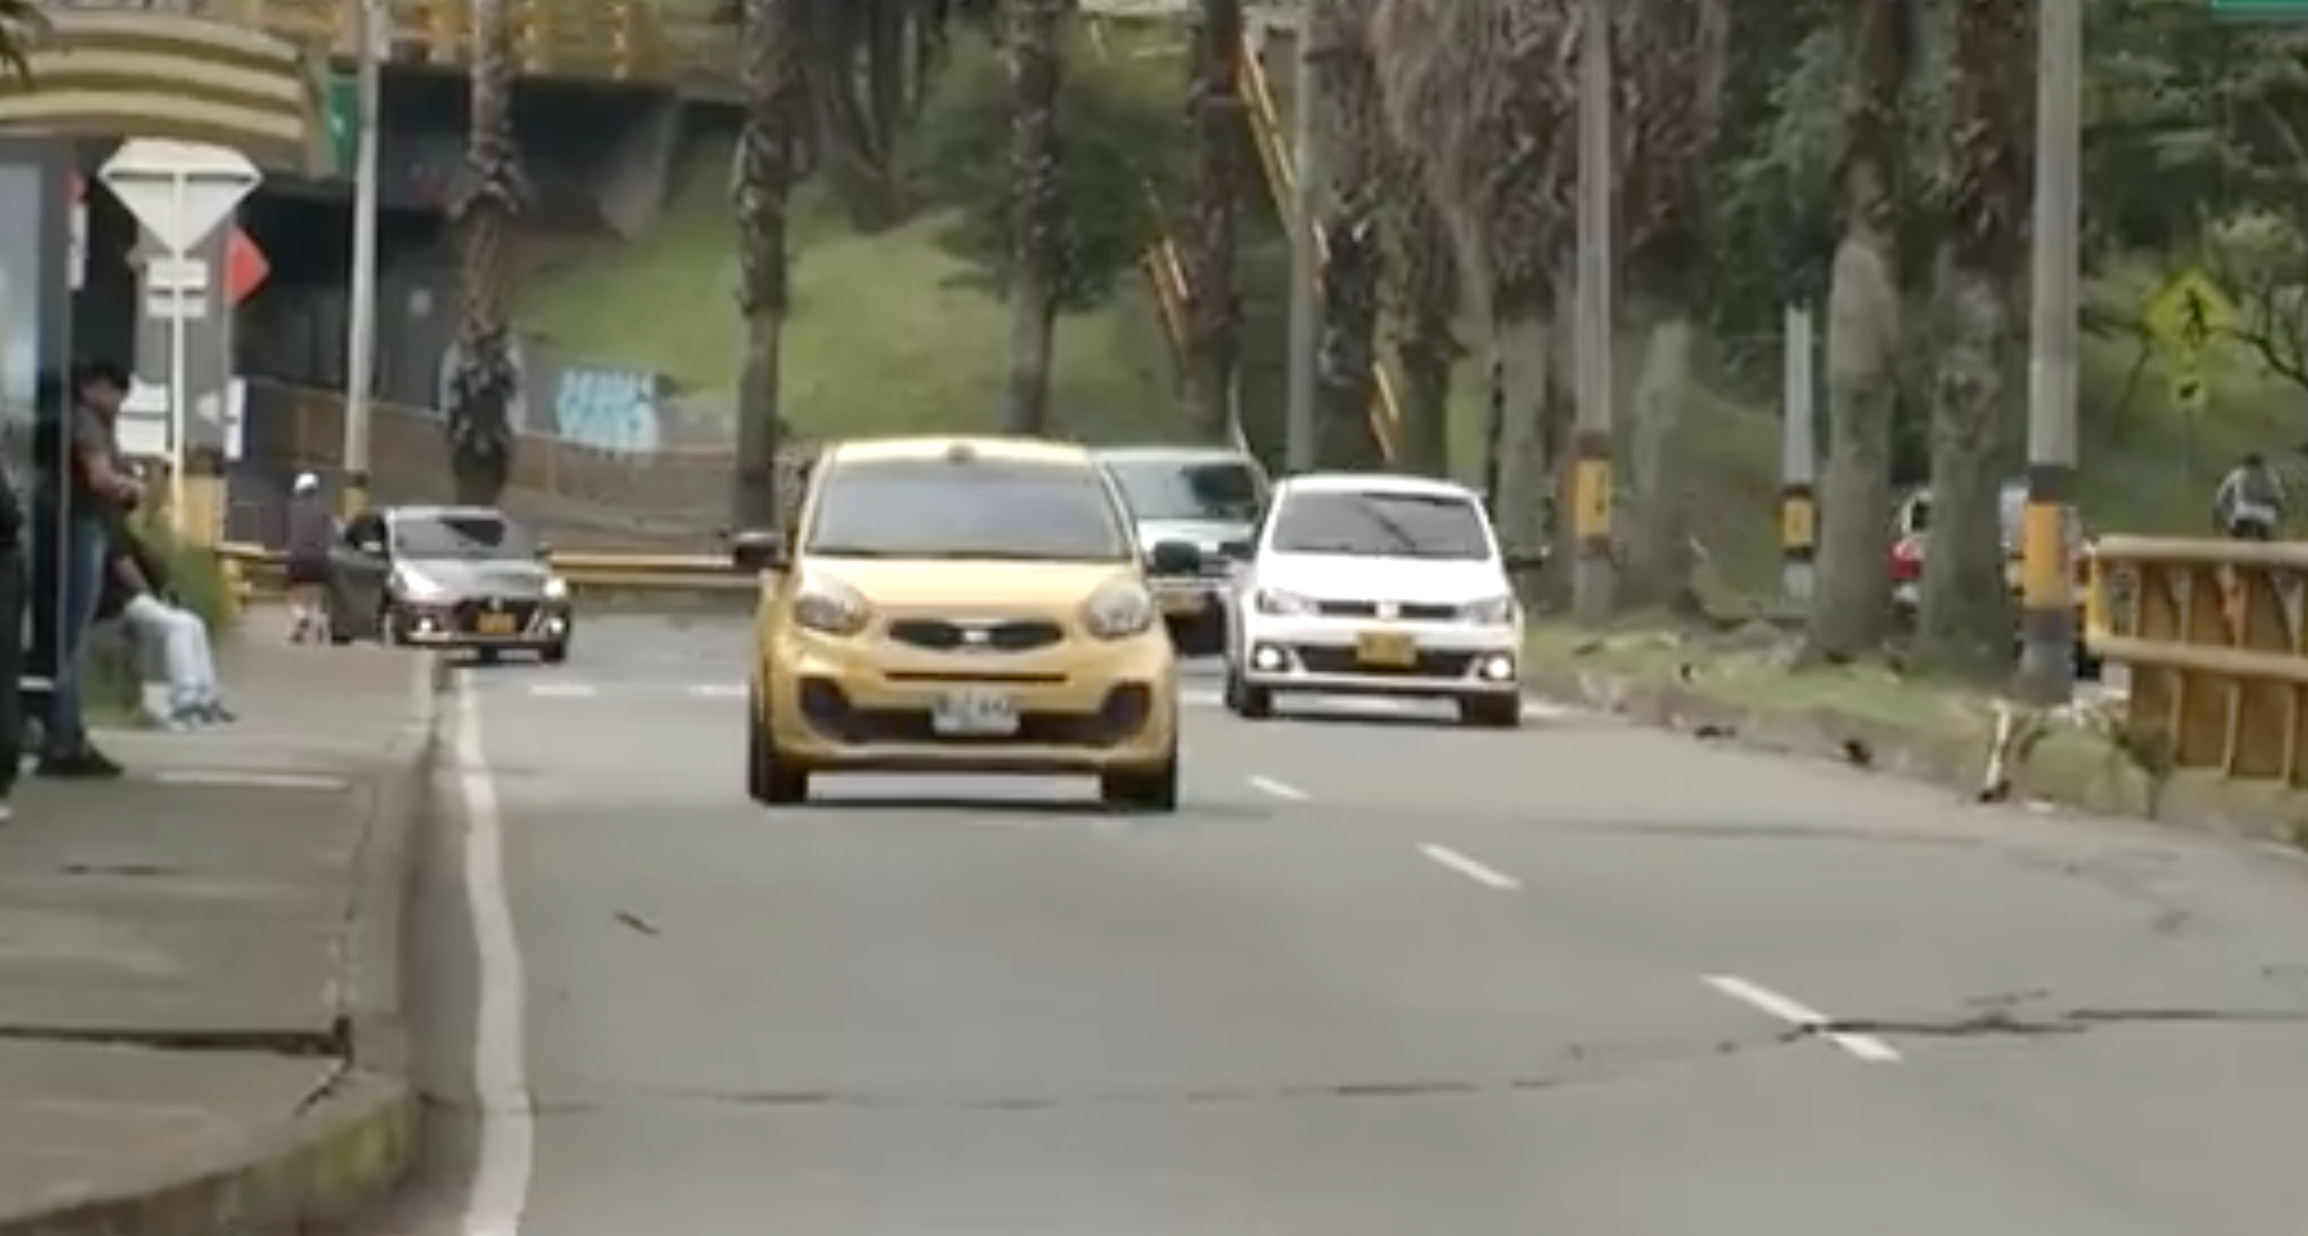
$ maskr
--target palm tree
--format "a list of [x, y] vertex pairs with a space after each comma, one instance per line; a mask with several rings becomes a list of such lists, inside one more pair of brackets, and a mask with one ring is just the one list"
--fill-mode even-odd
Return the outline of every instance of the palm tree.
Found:
[[743, 14], [745, 117], [732, 184], [740, 269], [737, 293], [745, 340], [738, 428], [732, 522], [737, 529], [765, 529], [783, 524], [778, 464], [782, 437], [780, 336], [790, 303], [787, 233], [790, 196], [796, 179], [804, 103], [798, 33], [808, 0], [746, 0]]
[[1065, 228], [1058, 113], [1060, 78], [1060, 28], [1066, 0], [1011, 0], [1008, 47], [1012, 68], [1013, 269], [1010, 284], [1011, 336], [1006, 425], [1010, 432], [1041, 435], [1049, 429], [1050, 380]]
[[1467, 273], [1488, 310], [1490, 335], [1499, 361], [1503, 408], [1496, 498], [1502, 542], [1515, 549], [1538, 549], [1546, 543], [1548, 498], [1556, 488], [1547, 418], [1548, 375], [1555, 358], [1550, 324], [1559, 304], [1572, 218], [1568, 193], [1575, 181], [1576, 145], [1568, 140], [1574, 44], [1560, 0], [1379, 0], [1371, 28], [1386, 120], [1397, 146], [1416, 161], [1424, 188], [1452, 230]]
[[1388, 240], [1386, 267], [1394, 273], [1397, 294], [1394, 347], [1402, 375], [1400, 460], [1406, 469], [1436, 476], [1447, 475], [1450, 465], [1449, 407], [1454, 366], [1463, 353], [1454, 326], [1462, 305], [1459, 263], [1448, 227], [1418, 180], [1415, 167], [1390, 138], [1384, 219]]
[[1242, 316], [1237, 276], [1240, 213], [1246, 190], [1246, 113], [1241, 86], [1245, 22], [1243, 0], [1200, 0], [1188, 114], [1191, 128], [1190, 215], [1183, 232], [1189, 238], [1185, 393], [1189, 423], [1212, 437], [1225, 431], [1234, 416], [1233, 400], [1241, 352]]
[[1627, 276], [1635, 318], [1649, 330], [1634, 402], [1632, 468], [1636, 497], [1628, 524], [1628, 558], [1620, 599], [1632, 608], [1692, 602], [1683, 444], [1693, 346], [1702, 312], [1707, 177], [1720, 135], [1730, 40], [1730, 0], [1639, 0], [1621, 13], [1615, 40], [1628, 143], [1620, 185]]
[[1317, 459], [1321, 466], [1339, 468], [1377, 467], [1384, 461], [1383, 447], [1372, 432], [1371, 412], [1377, 391], [1374, 378], [1384, 252], [1380, 221], [1388, 150], [1367, 41], [1370, 0], [1326, 0], [1310, 9], [1302, 37], [1307, 39], [1311, 97], [1298, 105], [1312, 107], [1323, 157], [1317, 162], [1326, 174], [1321, 223], [1328, 246], [1322, 269], [1321, 315], [1316, 366]]
[[476, 0], [467, 158], [475, 181], [455, 208], [461, 243], [461, 309], [457, 369], [445, 422], [454, 494], [460, 503], [495, 505], [511, 478], [516, 436], [509, 416], [520, 379], [510, 350], [508, 233], [521, 204], [522, 186], [510, 115], [513, 63], [507, 0]]
[[1944, 222], [1935, 293], [1937, 372], [1933, 391], [1930, 480], [1933, 516], [1930, 551], [1925, 557], [1916, 657], [1930, 668], [1984, 676], [2008, 668], [2012, 643], [2011, 611], [2006, 598], [1996, 450], [2003, 424], [2006, 346], [2012, 333], [2011, 302], [2026, 260], [2022, 213], [2028, 206], [2022, 142], [2032, 61], [2027, 7], [1988, 0], [1961, 0], [1955, 14], [1947, 129], [1937, 195]]
[[1903, 112], [1914, 49], [1910, 0], [1844, 0], [1852, 54], [1842, 102], [1842, 130], [1834, 180], [1843, 230], [1833, 259], [1828, 306], [1828, 380], [1829, 448], [1822, 475], [1820, 544], [1807, 634], [1810, 654], [1844, 660], [1879, 647], [1889, 621], [1890, 582], [1884, 543], [1891, 507], [1890, 425], [1896, 400], [1901, 326], [1897, 226], [1903, 174]]

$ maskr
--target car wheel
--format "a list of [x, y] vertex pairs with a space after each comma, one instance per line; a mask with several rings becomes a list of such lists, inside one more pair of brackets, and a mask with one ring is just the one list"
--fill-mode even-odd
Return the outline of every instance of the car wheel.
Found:
[[1106, 805], [1134, 811], [1168, 814], [1178, 810], [1179, 764], [1174, 748], [1161, 764], [1153, 769], [1106, 773], [1100, 776], [1100, 797]]
[[1458, 701], [1458, 713], [1462, 723], [1481, 728], [1496, 729], [1516, 729], [1521, 725], [1522, 703], [1519, 697], [1511, 696], [1479, 696], [1464, 698]]
[[1229, 665], [1224, 690], [1224, 703], [1228, 710], [1239, 717], [1250, 720], [1263, 720], [1271, 717], [1273, 707], [1272, 694], [1269, 689], [1253, 686], [1246, 681], [1238, 667]]
[[746, 735], [747, 794], [754, 802], [766, 806], [790, 805], [807, 801], [809, 775], [782, 766], [778, 759], [770, 731], [763, 721], [759, 690], [749, 690]]
[[543, 663], [551, 665], [565, 664], [570, 655], [570, 641], [565, 638], [547, 646], [541, 651], [540, 658]]

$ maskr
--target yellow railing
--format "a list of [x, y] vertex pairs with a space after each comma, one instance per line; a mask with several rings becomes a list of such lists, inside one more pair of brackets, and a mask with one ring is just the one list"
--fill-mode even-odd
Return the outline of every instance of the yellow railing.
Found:
[[[1294, 220], [1298, 188], [1296, 165], [1284, 128], [1278, 99], [1257, 47], [1246, 34], [1242, 54], [1244, 88], [1253, 135], [1279, 214], [1290, 228], [1310, 227], [1319, 263], [1326, 264], [1329, 258], [1329, 238], [1318, 220]], [[1371, 429], [1384, 457], [1390, 461], [1398, 457], [1401, 421], [1398, 395], [1385, 364], [1374, 360], [1372, 376], [1374, 397], [1370, 415]]]
[[[735, 41], [719, 26], [700, 38], [699, 31], [669, 23], [651, 0], [508, 0], [516, 69], [521, 75], [572, 80], [632, 82], [678, 87], [731, 85], [738, 74]], [[281, 36], [310, 47], [323, 47], [341, 61], [357, 54], [363, 0], [195, 0], [200, 11]], [[389, 0], [389, 61], [444, 66], [468, 65], [473, 47], [473, 0]]]
[[2132, 670], [2123, 722], [2130, 750], [2170, 770], [2207, 770], [2228, 778], [2308, 788], [2308, 633], [2298, 607], [2308, 588], [2308, 545], [2120, 537], [2098, 540], [2092, 553], [2086, 639], [2093, 653]]

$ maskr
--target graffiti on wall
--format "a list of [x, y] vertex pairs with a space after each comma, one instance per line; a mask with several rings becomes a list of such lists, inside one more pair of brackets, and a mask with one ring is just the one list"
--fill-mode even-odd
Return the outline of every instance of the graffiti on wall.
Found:
[[[661, 450], [665, 442], [660, 412], [666, 386], [660, 374], [610, 366], [556, 363], [535, 349], [517, 344], [513, 355], [521, 386], [509, 417], [516, 432], [551, 435], [586, 448], [616, 455], [648, 455]], [[445, 408], [452, 399], [458, 352], [453, 344], [442, 357], [437, 406]]]

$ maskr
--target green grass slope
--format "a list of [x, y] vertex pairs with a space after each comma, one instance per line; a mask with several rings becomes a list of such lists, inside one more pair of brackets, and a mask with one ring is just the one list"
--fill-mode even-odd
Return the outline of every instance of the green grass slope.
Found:
[[[865, 435], [901, 431], [991, 431], [999, 425], [1007, 363], [1008, 313], [1003, 303], [966, 284], [963, 267], [936, 243], [945, 221], [933, 215], [870, 237], [851, 232], [832, 208], [806, 192], [798, 203], [792, 235], [794, 310], [785, 338], [784, 409], [791, 422], [811, 436]], [[564, 250], [529, 274], [517, 292], [516, 318], [563, 354], [663, 371], [686, 392], [733, 405], [741, 357], [734, 289], [735, 244], [726, 191], [729, 150], [702, 144], [682, 162], [667, 211], [650, 233], [636, 242], [601, 241]], [[1096, 312], [1063, 316], [1058, 325], [1053, 400], [1062, 433], [1093, 442], [1165, 436], [1175, 420], [1176, 398], [1170, 356], [1149, 297], [1134, 287]]]

